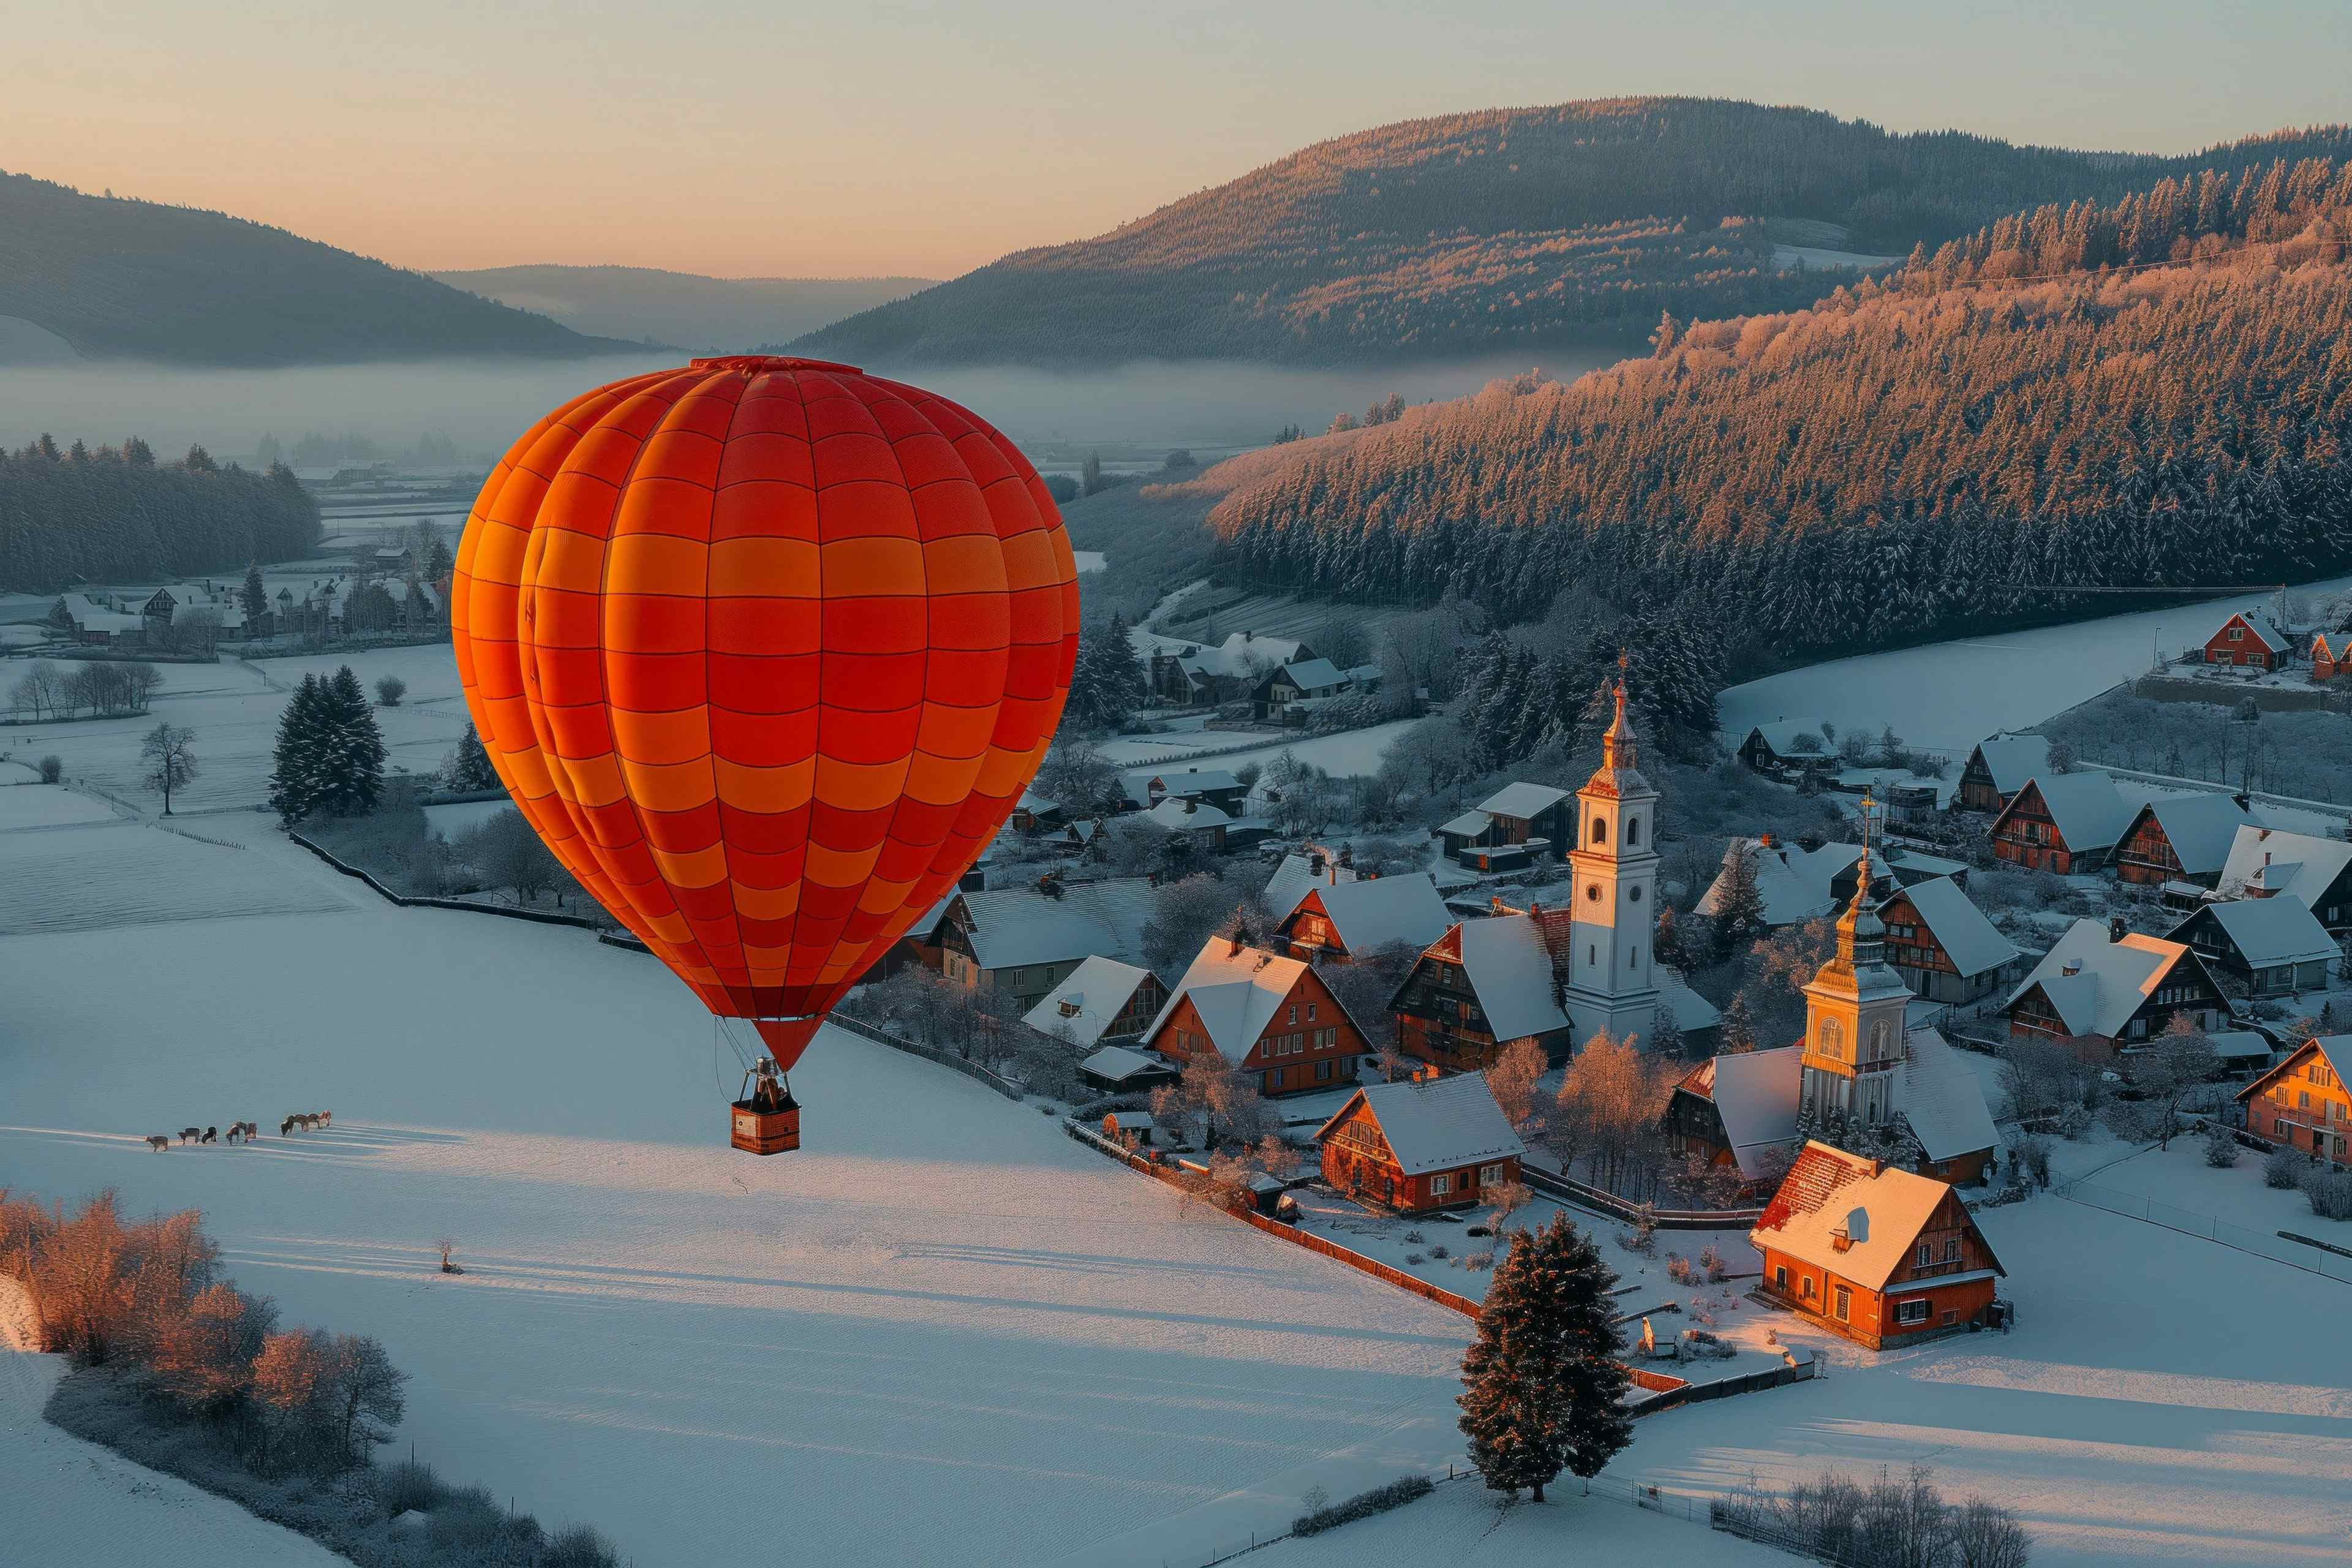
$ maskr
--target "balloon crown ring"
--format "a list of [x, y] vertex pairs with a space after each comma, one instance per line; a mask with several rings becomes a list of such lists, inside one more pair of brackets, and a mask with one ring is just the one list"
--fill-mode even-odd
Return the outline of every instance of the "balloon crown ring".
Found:
[[861, 367], [840, 363], [793, 356], [744, 354], [697, 358], [690, 361], [688, 369], [703, 371], [734, 370], [746, 374], [789, 371], [813, 371], [861, 375], [865, 374]]

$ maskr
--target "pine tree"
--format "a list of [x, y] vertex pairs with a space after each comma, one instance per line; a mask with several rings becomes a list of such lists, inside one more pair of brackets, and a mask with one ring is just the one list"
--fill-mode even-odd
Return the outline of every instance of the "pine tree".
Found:
[[437, 588], [453, 574], [454, 563], [447, 544], [440, 530], [436, 528], [432, 531], [426, 548], [423, 564], [423, 580]]
[[1593, 1243], [1559, 1214], [1540, 1231], [1517, 1230], [1490, 1281], [1473, 1342], [1464, 1357], [1461, 1429], [1468, 1439], [1470, 1458], [1490, 1488], [1514, 1497], [1525, 1486], [1540, 1503], [1545, 1487], [1564, 1469], [1589, 1479], [1632, 1441], [1632, 1425], [1622, 1405], [1631, 1377], [1619, 1357], [1622, 1348], [1610, 1291], [1618, 1280]]
[[469, 721], [452, 757], [444, 766], [445, 786], [453, 793], [470, 793], [500, 788], [500, 781], [473, 723]]
[[1713, 916], [1717, 949], [1726, 955], [1736, 943], [1752, 936], [1763, 924], [1764, 906], [1758, 878], [1756, 847], [1744, 841], [1738, 841], [1725, 862], [1720, 890]]
[[247, 620], [249, 635], [270, 607], [263, 579], [257, 563], [249, 563], [245, 573], [240, 596], [242, 605]]
[[333, 676], [321, 681], [318, 795], [314, 804], [338, 816], [362, 815], [373, 809], [381, 795], [386, 750], [372, 707], [350, 666], [341, 666]]
[[1735, 992], [1722, 1011], [1717, 1034], [1718, 1050], [1723, 1054], [1742, 1054], [1755, 1050], [1758, 1045], [1753, 1012], [1743, 990]]
[[320, 798], [320, 761], [321, 752], [322, 700], [319, 679], [314, 674], [306, 674], [281, 714], [269, 783], [269, 805], [289, 826], [308, 816]]

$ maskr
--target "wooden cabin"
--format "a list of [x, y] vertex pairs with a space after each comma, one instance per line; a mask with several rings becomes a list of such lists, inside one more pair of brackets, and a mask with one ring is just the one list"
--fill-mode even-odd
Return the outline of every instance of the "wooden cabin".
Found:
[[1878, 915], [1885, 929], [1885, 960], [1916, 994], [1929, 1000], [1958, 1004], [1976, 1001], [2014, 980], [2022, 957], [2020, 948], [2000, 933], [1951, 879], [1938, 876], [1901, 889], [1878, 908]]
[[2203, 904], [2167, 934], [2169, 940], [2188, 944], [2213, 973], [2232, 977], [2252, 996], [2281, 995], [2327, 988], [2343, 957], [2336, 941], [2300, 900], [2286, 897]]
[[2074, 1042], [2086, 1057], [2105, 1060], [2121, 1045], [2140, 1042], [2163, 1030], [2176, 1013], [2186, 1014], [2209, 1031], [2220, 1026], [2229, 1009], [2221, 987], [2198, 954], [2185, 943], [2126, 931], [2119, 920], [2108, 925], [2085, 918], [2075, 922], [2018, 987], [2006, 1005], [2011, 1036]]
[[1421, 951], [1443, 935], [1454, 921], [1427, 872], [1409, 875], [1311, 886], [1276, 926], [1277, 943], [1294, 955], [1325, 963], [1346, 963], [1399, 942]]
[[2134, 813], [2107, 773], [2095, 772], [2041, 775], [2028, 781], [2001, 809], [1989, 830], [1995, 858], [2031, 869], [2045, 869], [2063, 875], [2098, 870], [2116, 846]]
[[2205, 664], [2273, 670], [2284, 668], [2292, 658], [2292, 643], [2269, 617], [2255, 610], [2233, 613], [2206, 641], [2203, 651]]
[[2352, 632], [2325, 631], [2314, 635], [2308, 652], [2311, 668], [2309, 678], [2313, 683], [2324, 683], [2352, 673]]
[[2209, 889], [2217, 886], [2237, 831], [2253, 821], [2244, 799], [2219, 793], [2157, 797], [2139, 806], [2124, 831], [2112, 858], [2118, 879], [2156, 888], [2168, 882], [2187, 882]]
[[1485, 870], [1518, 868], [1546, 856], [1565, 858], [1577, 846], [1578, 813], [1573, 792], [1555, 786], [1517, 781], [1436, 829], [1445, 855], [1472, 868]]
[[1836, 752], [1820, 719], [1803, 718], [1793, 720], [1783, 719], [1753, 725], [1736, 750], [1738, 758], [1751, 769], [1773, 776], [1811, 767], [1832, 766], [1836, 762]]
[[1483, 1075], [1432, 1076], [1360, 1088], [1317, 1133], [1324, 1180], [1336, 1191], [1407, 1215], [1490, 1202], [1495, 1188], [1518, 1180], [1525, 1146], [1497, 1105]]
[[2050, 740], [2039, 734], [1996, 735], [1982, 742], [1973, 748], [1963, 770], [1954, 798], [1960, 809], [1997, 814], [2033, 777], [2047, 771]]
[[2004, 1268], [1950, 1184], [1808, 1141], [1749, 1237], [1763, 1257], [1762, 1288], [1773, 1299], [1813, 1321], [1874, 1351], [1958, 1331], [1990, 1319]]
[[2238, 1092], [2244, 1129], [2254, 1135], [2340, 1164], [2352, 1160], [2352, 1092], [2348, 1092], [2338, 1064], [2352, 1065], [2352, 1036], [2336, 1035], [2308, 1039]]
[[1213, 1056], [1255, 1079], [1262, 1093], [1272, 1097], [1352, 1084], [1367, 1044], [1357, 1024], [1309, 963], [1218, 936], [1205, 943], [1140, 1039], [1142, 1045], [1180, 1065], [1201, 1056]]

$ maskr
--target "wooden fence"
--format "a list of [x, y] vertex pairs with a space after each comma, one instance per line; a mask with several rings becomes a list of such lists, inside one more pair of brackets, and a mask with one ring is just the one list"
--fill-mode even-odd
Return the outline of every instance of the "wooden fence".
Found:
[[[1522, 1163], [1521, 1180], [1530, 1187], [1575, 1205], [1632, 1223], [1640, 1216], [1643, 1206], [1563, 1175], [1556, 1175]], [[1750, 1229], [1761, 1219], [1762, 1208], [1708, 1211], [1664, 1210], [1652, 1208], [1647, 1216], [1657, 1229], [1684, 1230]]]
[[541, 923], [603, 931], [605, 923], [588, 917], [515, 908], [440, 897], [402, 895], [393, 890], [367, 870], [345, 861], [300, 833], [289, 828], [288, 837], [337, 871], [360, 880], [390, 902], [402, 907], [422, 907], [476, 912]]
[[944, 1066], [981, 1083], [1016, 1103], [1025, 1099], [1025, 1089], [979, 1064], [946, 1050], [889, 1033], [878, 1026], [838, 1011], [827, 1015], [826, 1023], [877, 1044]]

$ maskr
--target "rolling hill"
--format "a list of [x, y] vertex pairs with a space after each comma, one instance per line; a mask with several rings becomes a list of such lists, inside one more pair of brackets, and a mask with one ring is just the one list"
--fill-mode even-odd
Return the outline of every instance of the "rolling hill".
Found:
[[696, 353], [740, 353], [799, 336], [842, 318], [930, 288], [934, 279], [903, 277], [833, 279], [719, 279], [643, 267], [530, 265], [473, 270], [442, 270], [431, 274], [441, 281], [516, 308], [543, 314], [582, 332], [674, 345]]
[[1485, 354], [1565, 342], [1639, 342], [1665, 312], [1689, 318], [1798, 307], [1825, 294], [1839, 274], [1790, 265], [1807, 249], [1899, 256], [1958, 237], [2008, 213], [2050, 201], [2112, 200], [2168, 174], [2292, 155], [2352, 152], [2343, 127], [2253, 140], [2187, 158], [2031, 148], [1954, 132], [1897, 135], [1818, 111], [1713, 100], [1631, 99], [1472, 113], [1397, 123], [1318, 144], [1089, 240], [1019, 252], [923, 293], [850, 317], [797, 340], [794, 351], [891, 366], [1002, 362], [1055, 365], [1214, 357], [1314, 363]]
[[565, 358], [641, 351], [642, 346], [584, 336], [558, 322], [483, 299], [433, 279], [269, 226], [214, 212], [82, 193], [26, 174], [0, 174], [0, 318], [16, 318], [68, 342], [79, 357], [221, 366], [339, 363], [454, 356]]
[[1268, 448], [1245, 471], [1208, 473], [1217, 569], [1228, 579], [1384, 603], [1453, 590], [1507, 622], [1538, 616], [1566, 585], [1718, 631], [1728, 661], [1843, 652], [2063, 613], [2071, 601], [2047, 586], [2294, 581], [2344, 569], [2352, 553], [2352, 164], [2313, 157], [2163, 181], [2107, 206], [2072, 203], [2007, 216], [1881, 283], [1872, 279], [1803, 310], [1691, 324], [1647, 355], [1565, 384], [1524, 375], [1454, 403], [1411, 407], [1393, 424]]

